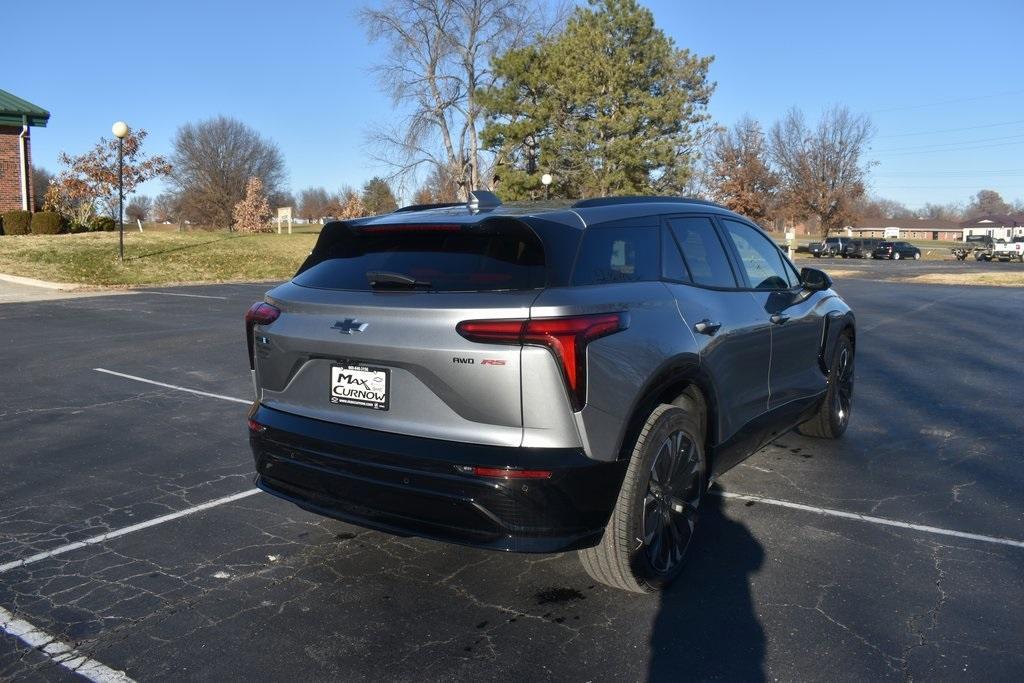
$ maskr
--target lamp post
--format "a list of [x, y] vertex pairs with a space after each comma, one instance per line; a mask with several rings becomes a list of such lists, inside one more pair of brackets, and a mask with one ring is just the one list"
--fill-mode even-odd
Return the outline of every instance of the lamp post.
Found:
[[545, 188], [545, 198], [547, 201], [550, 197], [550, 186], [553, 181], [552, 175], [548, 173], [544, 173], [541, 178], [541, 181]]
[[122, 121], [116, 121], [112, 127], [112, 132], [118, 140], [118, 173], [119, 217], [119, 261], [123, 262], [124, 256], [124, 249], [123, 200], [124, 196], [123, 189], [123, 141], [129, 131], [127, 124]]

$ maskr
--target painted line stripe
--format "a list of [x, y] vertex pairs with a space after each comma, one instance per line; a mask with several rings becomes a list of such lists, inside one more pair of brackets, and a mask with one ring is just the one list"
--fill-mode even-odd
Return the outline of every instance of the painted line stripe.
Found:
[[151, 294], [182, 297], [226, 300], [230, 297], [219, 296], [178, 293], [156, 291], [148, 290], [135, 290], [136, 293]]
[[259, 489], [255, 488], [206, 502], [199, 505], [155, 518], [119, 529], [62, 546], [27, 557], [0, 565], [1, 573], [88, 546], [97, 544], [167, 522], [187, 516], [218, 506], [236, 501], [260, 493]]
[[745, 500], [818, 514], [855, 520], [874, 524], [907, 529], [928, 533], [1015, 547], [1024, 548], [1024, 541], [1003, 538], [899, 521], [890, 519], [797, 503], [750, 494], [735, 493], [726, 491], [712, 491], [711, 494], [730, 499]]
[[202, 396], [239, 403], [247, 405], [251, 405], [253, 401], [203, 391], [157, 381], [118, 372], [102, 368], [94, 368], [95, 371], [135, 381]]
[[82, 654], [67, 643], [21, 619], [0, 606], [0, 630], [20, 640], [33, 649], [42, 653], [57, 664], [96, 683], [130, 683], [134, 681], [123, 672], [111, 668]]

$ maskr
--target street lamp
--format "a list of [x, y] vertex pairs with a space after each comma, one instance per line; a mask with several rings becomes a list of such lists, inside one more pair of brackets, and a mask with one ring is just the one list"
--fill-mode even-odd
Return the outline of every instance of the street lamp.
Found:
[[118, 169], [119, 191], [119, 260], [123, 263], [124, 255], [124, 249], [123, 200], [124, 196], [123, 189], [123, 140], [127, 136], [129, 129], [126, 123], [122, 121], [116, 121], [112, 127], [112, 132], [118, 140]]
[[545, 188], [545, 200], [549, 199], [550, 193], [550, 186], [553, 181], [553, 176], [549, 173], [544, 173], [541, 178], [541, 181]]

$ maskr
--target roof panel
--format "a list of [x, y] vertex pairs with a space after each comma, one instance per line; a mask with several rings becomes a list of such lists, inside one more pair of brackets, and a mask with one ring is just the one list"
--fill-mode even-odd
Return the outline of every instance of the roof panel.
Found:
[[4, 90], [0, 90], [0, 125], [22, 125], [26, 119], [29, 126], [45, 127], [50, 115], [48, 111], [32, 103], [18, 97]]

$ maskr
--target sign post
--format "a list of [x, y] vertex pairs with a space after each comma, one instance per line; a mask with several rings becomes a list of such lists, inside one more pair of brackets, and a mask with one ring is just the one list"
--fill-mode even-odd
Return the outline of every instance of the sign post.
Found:
[[279, 207], [276, 212], [277, 230], [278, 234], [281, 234], [281, 229], [282, 221], [287, 221], [288, 229], [288, 235], [292, 234], [292, 207]]

